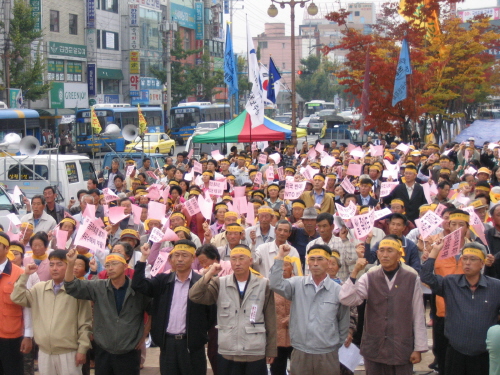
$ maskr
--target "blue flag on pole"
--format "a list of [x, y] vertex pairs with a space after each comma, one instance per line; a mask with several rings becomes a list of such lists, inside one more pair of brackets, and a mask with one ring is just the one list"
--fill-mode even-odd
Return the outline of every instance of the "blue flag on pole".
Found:
[[279, 86], [279, 82], [278, 82], [281, 78], [281, 76], [276, 67], [272, 58], [271, 56], [270, 58], [268, 80], [267, 99], [273, 103], [276, 104], [276, 95], [278, 91], [277, 89]]
[[234, 54], [229, 24], [228, 23], [226, 33], [226, 43], [224, 57], [224, 81], [227, 85], [228, 89], [228, 97], [238, 93], [238, 77], [236, 63]]
[[411, 65], [409, 49], [406, 39], [403, 39], [402, 45], [399, 58], [395, 80], [392, 104], [394, 106], [399, 102], [407, 98], [407, 75], [412, 74], [412, 70]]

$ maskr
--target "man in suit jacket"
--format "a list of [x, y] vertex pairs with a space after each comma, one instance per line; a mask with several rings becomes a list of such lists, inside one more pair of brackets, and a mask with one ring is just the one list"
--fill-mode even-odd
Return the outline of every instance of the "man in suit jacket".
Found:
[[357, 204], [361, 206], [365, 206], [374, 207], [378, 204], [378, 201], [370, 195], [373, 186], [373, 182], [372, 180], [368, 178], [363, 178], [365, 179], [361, 179], [359, 187], [360, 195], [356, 195]]
[[369, 170], [369, 176], [373, 183], [373, 187], [374, 195], [375, 199], [379, 199], [380, 195], [381, 183], [380, 179], [381, 175], [381, 168], [377, 165], [373, 164], [375, 165], [370, 165]]
[[421, 205], [428, 203], [421, 185], [416, 182], [417, 171], [414, 165], [408, 165], [405, 170], [404, 175], [405, 182], [400, 184], [394, 188], [390, 195], [384, 198], [384, 203], [389, 204], [394, 199], [399, 199], [403, 201], [406, 208], [407, 219], [413, 222], [419, 217], [419, 209]]
[[317, 204], [320, 205], [320, 213], [327, 212], [332, 214], [335, 212], [335, 208], [334, 201], [331, 195], [326, 193], [325, 189], [323, 188], [325, 184], [325, 175], [317, 173], [313, 178], [313, 191], [304, 191], [299, 198], [305, 202], [307, 208], [309, 207], [313, 207]]
[[145, 267], [150, 251], [149, 247], [141, 247], [142, 257], [135, 267], [135, 271], [132, 281], [132, 288], [138, 292], [153, 298], [151, 335], [153, 340], [160, 348], [160, 373], [164, 375], [168, 373], [187, 374], [205, 374], [207, 367], [205, 352], [205, 345], [208, 340], [208, 331], [215, 319], [215, 312], [212, 307], [194, 303], [188, 299], [189, 289], [202, 277], [198, 274], [193, 272], [191, 267], [196, 249], [195, 243], [188, 240], [178, 240], [170, 253], [170, 261], [175, 271], [169, 274], [161, 273], [150, 279], [145, 278]]

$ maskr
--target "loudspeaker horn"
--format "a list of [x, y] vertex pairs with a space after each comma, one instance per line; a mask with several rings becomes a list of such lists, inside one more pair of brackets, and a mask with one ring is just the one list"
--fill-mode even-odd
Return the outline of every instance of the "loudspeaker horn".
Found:
[[9, 133], [4, 136], [4, 139], [2, 143], [0, 143], [0, 149], [11, 152], [15, 152], [19, 151], [19, 146], [21, 142], [21, 137], [16, 133]]
[[119, 137], [121, 130], [116, 124], [108, 124], [106, 127], [104, 132], [98, 135], [101, 136], [106, 136], [110, 138], [115, 138]]
[[127, 125], [123, 128], [122, 133], [123, 138], [128, 141], [134, 141], [137, 137], [139, 133], [138, 132], [138, 128], [134, 125], [131, 124]]
[[32, 136], [25, 136], [21, 141], [19, 145], [19, 150], [21, 153], [31, 157], [37, 155], [40, 149], [40, 143], [38, 139], [36, 137]]

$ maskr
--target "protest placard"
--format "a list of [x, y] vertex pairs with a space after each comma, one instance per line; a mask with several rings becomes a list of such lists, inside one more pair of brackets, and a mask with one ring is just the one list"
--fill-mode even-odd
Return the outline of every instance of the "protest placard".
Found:
[[251, 226], [254, 225], [255, 221], [255, 217], [254, 204], [251, 202], [247, 202], [247, 208], [246, 223]]
[[279, 167], [277, 171], [278, 173], [278, 175], [279, 181], [283, 181], [285, 180], [284, 169], [282, 166], [280, 167]]
[[200, 213], [200, 208], [199, 208], [197, 196], [194, 196], [185, 202], [185, 207], [187, 210], [190, 217], [192, 217], [198, 213], [199, 211]]
[[125, 207], [110, 207], [109, 209], [109, 213], [108, 218], [109, 216], [109, 221], [113, 224], [115, 224], [128, 217], [129, 217], [129, 215], [124, 213], [125, 209]]
[[126, 173], [126, 177], [130, 176], [134, 171], [135, 170], [135, 166], [133, 165], [129, 165], [131, 166], [127, 166]]
[[157, 175], [152, 171], [146, 171], [146, 174], [151, 178], [156, 181], [157, 180], [159, 179]]
[[396, 148], [396, 150], [400, 150], [401, 151], [405, 154], [410, 150], [410, 147], [407, 145], [403, 143], [400, 143]]
[[102, 189], [105, 200], [105, 202], [109, 204], [111, 202], [118, 200], [119, 198], [111, 189], [107, 188], [103, 189], [103, 191]]
[[224, 181], [218, 181], [210, 180], [209, 182], [209, 186], [208, 193], [211, 195], [218, 196], [222, 196], [226, 185], [226, 182]]
[[363, 240], [370, 232], [373, 228], [375, 218], [373, 210], [365, 214], [354, 216], [351, 220], [353, 227], [355, 237], [359, 240]]
[[444, 242], [442, 250], [441, 250], [437, 259], [446, 259], [460, 254], [461, 249], [460, 242], [462, 236], [461, 233], [463, 229], [459, 228], [448, 235], [444, 237], [443, 242]]
[[107, 232], [103, 229], [98, 226], [94, 221], [89, 218], [86, 218], [83, 224], [79, 228], [77, 234], [75, 238], [74, 244], [90, 249], [94, 254], [99, 250], [104, 251], [106, 248]]
[[279, 153], [276, 153], [269, 155], [269, 158], [273, 160], [276, 163], [274, 164], [279, 164], [281, 160], [281, 157]]
[[57, 249], [66, 249], [66, 243], [68, 239], [68, 231], [65, 231], [58, 228], [56, 231], [56, 245]]
[[246, 197], [237, 197], [233, 198], [233, 203], [234, 209], [237, 213], [242, 214], [248, 213], [247, 212], [248, 207], [247, 205], [247, 201]]
[[310, 148], [307, 154], [308, 159], [313, 160], [317, 157], [317, 152], [314, 148]]
[[435, 213], [439, 216], [441, 216], [443, 211], [447, 208], [446, 206], [440, 203], [435, 210]]
[[428, 183], [421, 184], [422, 187], [424, 192], [425, 197], [429, 205], [433, 203], [433, 201], [430, 195], [430, 188]]
[[167, 185], [162, 191], [161, 189], [161, 195], [163, 199], [163, 202], [166, 203], [169, 197], [170, 193], [170, 186]]
[[351, 143], [349, 143], [347, 147], [347, 150], [349, 153], [357, 147], [355, 144]]
[[354, 194], [355, 190], [355, 188], [347, 177], [345, 178], [344, 178], [341, 184], [341, 185], [344, 189], [344, 190], [350, 194]]
[[196, 173], [202, 174], [202, 164], [198, 162], [195, 159], [193, 162], [193, 171]]
[[315, 147], [315, 150], [320, 153], [324, 151], [324, 145], [320, 143], [317, 143]]
[[364, 157], [364, 153], [362, 149], [359, 147], [357, 147], [351, 151], [350, 154], [353, 157], [359, 158], [363, 158]]
[[155, 277], [158, 273], [162, 273], [164, 268], [167, 263], [169, 253], [165, 251], [160, 251], [150, 272], [151, 276], [151, 277]]
[[381, 185], [380, 193], [380, 197], [385, 197], [389, 195], [399, 183], [400, 182], [382, 182]]
[[146, 196], [147, 197], [154, 201], [155, 200], [159, 200], [161, 196], [161, 193], [159, 189], [155, 186], [152, 186], [148, 188], [148, 192]]
[[311, 181], [313, 180], [313, 176], [319, 172], [308, 165], [307, 167], [302, 169], [301, 171], [303, 176], [306, 180]]
[[255, 174], [254, 185], [260, 185], [258, 186], [262, 185], [262, 173], [260, 172], [258, 172]]
[[362, 172], [362, 167], [364, 167], [360, 164], [356, 164], [353, 163], [349, 164], [346, 174], [349, 176], [360, 176]]
[[154, 243], [161, 242], [162, 238], [163, 238], [164, 234], [159, 228], [155, 227], [154, 227], [151, 232], [149, 236], [148, 241], [151, 241], [154, 245]]
[[335, 203], [337, 210], [337, 212], [342, 219], [344, 220], [348, 220], [355, 216], [356, 212], [356, 205], [351, 201], [348, 207], [344, 207], [341, 205], [337, 203]]
[[274, 181], [274, 168], [271, 166], [269, 166], [266, 170], [266, 179], [268, 183], [272, 183], [270, 182]]
[[162, 241], [169, 241], [171, 242], [179, 240], [179, 238], [177, 234], [168, 226], [164, 228], [165, 233], [162, 239]]
[[134, 204], [133, 203], [131, 207], [132, 209], [132, 214], [135, 226], [136, 225], [142, 224], [141, 223], [142, 208], [139, 206]]
[[207, 199], [201, 195], [199, 195], [198, 198], [198, 205], [202, 214], [207, 220], [211, 220], [213, 203], [211, 199], [209, 198]]
[[375, 211], [375, 217], [374, 215], [375, 220], [379, 220], [384, 217], [392, 214], [392, 212], [389, 208], [385, 207], [387, 208], [383, 208], [385, 209]]
[[335, 163], [336, 160], [335, 157], [327, 155], [321, 158], [321, 166], [332, 167]]
[[218, 150], [213, 150], [211, 153], [213, 159], [217, 161], [221, 160], [225, 158], [224, 156], [220, 154], [220, 150], [216, 149]]
[[83, 217], [95, 218], [96, 206], [91, 204], [87, 203], [86, 207], [83, 213]]
[[260, 154], [258, 158], [258, 163], [261, 164], [267, 164], [267, 155], [265, 154]]
[[12, 224], [12, 225], [16, 226], [21, 225], [21, 222], [17, 215], [15, 213], [11, 213], [5, 216], [9, 219]]
[[380, 145], [375, 146], [371, 145], [370, 146], [370, 153], [372, 157], [377, 156], [383, 156], [384, 150], [384, 146]]
[[420, 234], [424, 240], [436, 229], [443, 223], [443, 219], [434, 212], [429, 210], [420, 218], [419, 227]]
[[148, 204], [148, 217], [149, 219], [153, 219], [160, 220], [165, 217], [166, 209], [166, 205], [158, 202], [152, 201], [151, 200]]
[[304, 190], [306, 185], [305, 181], [302, 182], [286, 181], [285, 186], [285, 199], [292, 200], [298, 199]]

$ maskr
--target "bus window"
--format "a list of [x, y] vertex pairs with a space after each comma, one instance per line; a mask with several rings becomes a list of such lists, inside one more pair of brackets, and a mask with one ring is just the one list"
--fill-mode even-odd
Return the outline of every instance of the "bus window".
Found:
[[[19, 176], [19, 165], [14, 165], [9, 168], [8, 175], [8, 180], [33, 180], [33, 175], [32, 171], [25, 167], [21, 165], [21, 176]], [[43, 165], [35, 165], [34, 171], [37, 175], [35, 179], [38, 180], [47, 179], [49, 178], [48, 174], [48, 170], [47, 166]], [[30, 169], [34, 169], [32, 165], [30, 165]]]
[[85, 181], [95, 178], [95, 172], [93, 164], [91, 162], [81, 161], [80, 160], [81, 170], [82, 168], [83, 180]]

